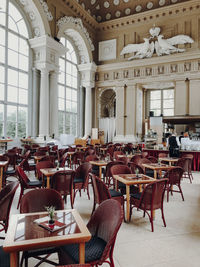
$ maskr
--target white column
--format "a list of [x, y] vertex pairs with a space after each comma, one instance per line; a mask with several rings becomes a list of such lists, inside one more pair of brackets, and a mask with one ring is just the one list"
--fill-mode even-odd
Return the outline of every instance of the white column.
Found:
[[32, 112], [31, 116], [32, 124], [31, 123], [32, 129], [31, 133], [32, 132], [31, 136], [36, 137], [38, 134], [38, 117], [39, 97], [39, 71], [35, 68], [32, 69], [33, 73], [33, 85], [32, 102]]
[[54, 71], [50, 73], [50, 134], [52, 137], [53, 133], [56, 139], [58, 136], [58, 71]]
[[40, 137], [49, 136], [49, 71], [46, 69], [41, 69], [41, 73], [40, 90], [40, 101], [39, 120], [39, 135]]
[[84, 133], [86, 138], [87, 135], [91, 135], [92, 125], [92, 88], [88, 86], [86, 87], [85, 88], [85, 133]]

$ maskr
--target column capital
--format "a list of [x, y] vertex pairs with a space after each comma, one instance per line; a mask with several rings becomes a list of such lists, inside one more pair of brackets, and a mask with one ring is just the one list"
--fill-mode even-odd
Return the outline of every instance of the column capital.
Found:
[[81, 78], [81, 82], [82, 86], [87, 87], [92, 87], [90, 88], [94, 87], [95, 83], [95, 74], [97, 67], [95, 63], [93, 62], [89, 63], [83, 64], [78, 65], [78, 68], [80, 72], [82, 77]]

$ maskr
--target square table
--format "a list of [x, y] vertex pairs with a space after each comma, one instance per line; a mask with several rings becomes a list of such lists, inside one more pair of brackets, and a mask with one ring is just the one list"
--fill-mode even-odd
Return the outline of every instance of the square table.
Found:
[[0, 161], [0, 190], [1, 192], [3, 181], [3, 171], [4, 167], [8, 164], [8, 161]]
[[169, 166], [171, 166], [179, 160], [178, 158], [167, 157], [166, 157], [159, 158], [160, 161], [163, 162], [161, 161], [168, 162]]
[[133, 185], [137, 185], [148, 184], [152, 182], [156, 181], [154, 178], [147, 176], [143, 174], [138, 174], [138, 176], [135, 174], [119, 174], [117, 175], [113, 175], [113, 177], [116, 181], [115, 185], [117, 188], [117, 181], [118, 181], [126, 185], [126, 221], [128, 222], [130, 219], [130, 186]]
[[12, 139], [0, 139], [0, 147], [4, 148], [4, 151], [8, 150], [7, 149], [7, 144], [8, 142], [12, 142], [14, 140]]
[[85, 242], [89, 242], [91, 235], [80, 215], [77, 210], [71, 209], [73, 210], [62, 210], [56, 211], [57, 220], [68, 225], [64, 228], [53, 232], [51, 232], [45, 229], [40, 226], [34, 221], [47, 216], [47, 212], [42, 212], [23, 214], [15, 214], [11, 217], [3, 248], [5, 251], [10, 253], [10, 267], [18, 267], [19, 263], [19, 252], [50, 247], [55, 246], [62, 246], [68, 244], [75, 243], [79, 243], [79, 260], [82, 265], [85, 261]]
[[160, 177], [161, 177], [163, 169], [164, 170], [168, 170], [174, 167], [167, 165], [169, 164], [150, 163], [143, 163], [142, 166], [146, 168], [151, 169], [154, 171], [154, 178], [157, 179], [157, 172], [159, 172]]
[[46, 187], [49, 188], [50, 188], [50, 177], [54, 175], [56, 172], [61, 171], [67, 170], [71, 170], [71, 168], [65, 167], [63, 168], [48, 168], [40, 169], [40, 171], [43, 175], [43, 177], [46, 176], [47, 178], [47, 183]]
[[102, 167], [105, 167], [108, 163], [110, 161], [102, 160], [99, 160], [95, 161], [90, 161], [89, 163], [93, 165], [95, 165], [99, 167], [99, 177], [101, 180], [102, 174]]

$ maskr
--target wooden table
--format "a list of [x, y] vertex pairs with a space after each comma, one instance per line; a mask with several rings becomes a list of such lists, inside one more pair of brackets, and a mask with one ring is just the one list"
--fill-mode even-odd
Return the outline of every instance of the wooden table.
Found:
[[21, 141], [21, 142], [25, 144], [31, 145], [31, 142], [32, 144], [34, 140], [30, 138], [23, 138], [19, 140]]
[[34, 159], [36, 164], [42, 159], [48, 155], [42, 155], [40, 156], [33, 156]]
[[0, 161], [0, 190], [1, 192], [3, 181], [3, 171], [4, 167], [8, 164], [8, 161]]
[[121, 174], [117, 175], [113, 175], [113, 177], [115, 180], [115, 186], [117, 190], [117, 181], [118, 181], [126, 185], [126, 217], [127, 223], [130, 219], [130, 186], [133, 185], [138, 185], [147, 184], [152, 182], [156, 180], [155, 179], [150, 177], [143, 174], [139, 174], [137, 178], [136, 174]]
[[85, 242], [89, 242], [91, 235], [77, 210], [72, 210], [62, 210], [56, 212], [57, 220], [67, 225], [66, 227], [53, 233], [41, 227], [34, 221], [37, 219], [43, 218], [47, 216], [47, 212], [41, 212], [25, 214], [13, 214], [9, 222], [9, 226], [3, 247], [5, 251], [10, 253], [10, 267], [19, 267], [19, 252], [55, 246], [62, 246], [68, 244], [75, 243], [79, 243], [79, 260], [82, 265], [85, 261]]
[[72, 169], [66, 167], [64, 168], [48, 168], [40, 169], [40, 171], [43, 175], [43, 182], [44, 180], [44, 176], [48, 177], [47, 178], [47, 183], [46, 188], [50, 188], [50, 177], [54, 175], [56, 172], [61, 171], [67, 170], [71, 170]]
[[160, 161], [163, 162], [161, 161], [168, 162], [169, 166], [175, 165], [173, 164], [179, 160], [178, 158], [162, 157], [164, 158], [159, 158]]
[[71, 151], [73, 152], [67, 152], [67, 154], [69, 157], [70, 165], [70, 167], [71, 169], [72, 157], [75, 153], [75, 151]]
[[0, 147], [3, 147], [5, 151], [6, 149], [7, 151], [7, 143], [13, 141], [12, 139], [0, 139]]
[[99, 177], [101, 180], [102, 174], [102, 167], [105, 167], [108, 163], [109, 161], [102, 160], [99, 160], [95, 161], [91, 161], [89, 162], [93, 165], [95, 165], [99, 167]]
[[154, 178], [157, 179], [157, 172], [159, 172], [159, 176], [161, 177], [162, 175], [162, 171], [165, 170], [169, 170], [169, 169], [174, 167], [167, 165], [169, 164], [165, 164], [161, 163], [162, 164], [154, 163], [143, 163], [142, 166], [146, 168], [151, 169], [154, 171]]

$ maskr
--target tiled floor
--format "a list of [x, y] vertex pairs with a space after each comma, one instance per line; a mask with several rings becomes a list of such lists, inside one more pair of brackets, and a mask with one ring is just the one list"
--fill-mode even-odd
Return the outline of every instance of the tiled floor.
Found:
[[[143, 213], [134, 209], [132, 219], [129, 224], [123, 222], [117, 237], [114, 253], [114, 257], [115, 267], [147, 267], [200, 267], [200, 173], [194, 173], [194, 180], [191, 185], [186, 178], [182, 183], [182, 185], [185, 201], [183, 202], [180, 194], [176, 193], [171, 197], [168, 203], [165, 200], [164, 208], [167, 227], [163, 227], [160, 211], [156, 211], [156, 218], [154, 222], [154, 233], [152, 233], [148, 218], [143, 218]], [[87, 198], [87, 194], [83, 193], [81, 199], [78, 194], [75, 203], [75, 207], [80, 213], [86, 223], [89, 219], [92, 209], [93, 199], [89, 200]], [[12, 213], [17, 213], [16, 207], [19, 195], [19, 188], [16, 194], [12, 210]], [[29, 260], [29, 266], [32, 267], [36, 262], [33, 260]], [[40, 267], [51, 266], [47, 264], [44, 264]], [[65, 208], [70, 208], [69, 202]], [[109, 265], [105, 264], [102, 266], [105, 267]], [[90, 191], [92, 196], [92, 188]]]

